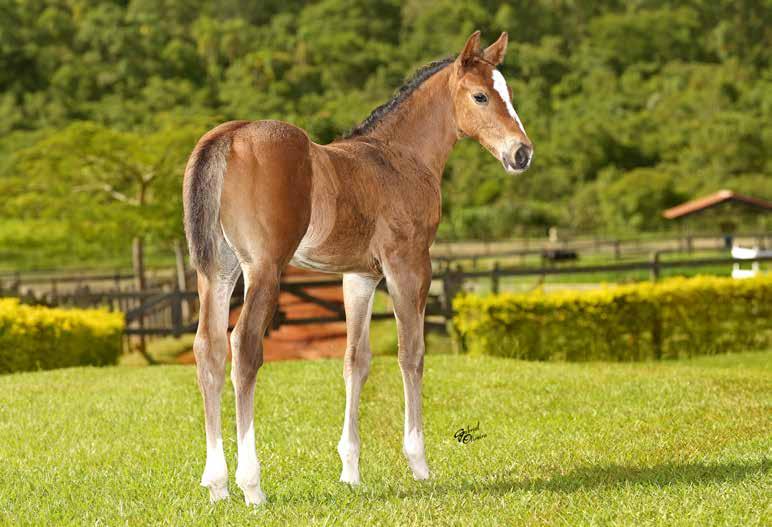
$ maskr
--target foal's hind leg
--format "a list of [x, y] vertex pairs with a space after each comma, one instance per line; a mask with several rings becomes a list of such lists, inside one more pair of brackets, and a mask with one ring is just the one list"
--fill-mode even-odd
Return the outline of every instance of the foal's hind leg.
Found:
[[220, 410], [221, 392], [224, 382], [225, 365], [228, 351], [227, 334], [230, 297], [239, 273], [238, 266], [234, 256], [230, 255], [232, 260], [210, 278], [198, 273], [198, 288], [200, 295], [200, 306], [199, 323], [194, 343], [194, 352], [196, 356], [198, 384], [204, 400], [207, 450], [206, 463], [200, 484], [209, 489], [211, 502], [228, 497], [227, 478], [227, 467], [223, 449]]
[[358, 430], [358, 412], [361, 389], [369, 373], [371, 355], [369, 339], [369, 329], [374, 293], [380, 278], [346, 273], [343, 277], [343, 289], [346, 314], [347, 336], [347, 346], [345, 354], [343, 373], [346, 389], [346, 404], [343, 428], [338, 450], [342, 462], [341, 483], [360, 484], [359, 466], [360, 440]]
[[280, 269], [274, 264], [243, 264], [243, 269], [245, 284], [245, 301], [237, 324], [231, 336], [231, 345], [233, 357], [231, 376], [235, 392], [237, 417], [238, 463], [236, 474], [237, 483], [244, 493], [246, 503], [258, 505], [264, 503], [266, 499], [260, 487], [260, 465], [256, 454], [253, 407], [257, 371], [263, 363], [263, 337], [274, 313], [279, 292]]

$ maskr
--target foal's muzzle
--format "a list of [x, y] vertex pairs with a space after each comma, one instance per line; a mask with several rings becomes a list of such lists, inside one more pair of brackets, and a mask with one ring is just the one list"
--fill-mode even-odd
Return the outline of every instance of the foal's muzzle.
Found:
[[502, 154], [502, 162], [507, 172], [516, 174], [524, 171], [529, 168], [533, 154], [533, 148], [527, 144], [519, 143], [512, 148], [509, 152]]

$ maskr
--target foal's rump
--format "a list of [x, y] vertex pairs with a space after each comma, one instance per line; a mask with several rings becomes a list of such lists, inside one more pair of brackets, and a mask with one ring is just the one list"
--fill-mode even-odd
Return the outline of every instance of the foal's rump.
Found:
[[218, 126], [203, 136], [195, 147], [186, 167], [183, 188], [183, 203], [186, 233], [193, 267], [208, 276], [217, 271], [222, 251], [235, 250], [243, 261], [263, 255], [273, 260], [288, 260], [308, 225], [311, 176], [309, 153], [310, 141], [305, 133], [297, 127], [278, 121], [232, 121]]

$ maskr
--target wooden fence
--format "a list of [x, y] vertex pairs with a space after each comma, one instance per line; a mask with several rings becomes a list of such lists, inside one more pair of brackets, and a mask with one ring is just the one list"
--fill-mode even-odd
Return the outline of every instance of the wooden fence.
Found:
[[[656, 252], [664, 253], [668, 252], [690, 254], [700, 251], [715, 251], [728, 249], [726, 236], [721, 235], [686, 235], [678, 237], [667, 237], [648, 240], [638, 238], [588, 239], [563, 240], [551, 242], [541, 241], [535, 242], [529, 239], [492, 242], [488, 244], [477, 242], [438, 244], [433, 250], [432, 259], [437, 270], [446, 269], [456, 262], [468, 262], [475, 269], [481, 261], [492, 260], [518, 260], [523, 266], [529, 257], [537, 257], [543, 260], [548, 260], [547, 253], [557, 250], [574, 252], [581, 256], [602, 254], [612, 256], [615, 261], [644, 257]], [[738, 234], [732, 237], [733, 242], [743, 245], [751, 245], [762, 249], [772, 246], [772, 233], [766, 232]]]
[[[537, 277], [540, 283], [550, 276], [610, 273], [624, 274], [646, 272], [652, 280], [657, 280], [665, 270], [727, 266], [727, 271], [733, 264], [770, 261], [770, 257], [739, 260], [724, 256], [675, 260], [663, 259], [663, 254], [678, 253], [691, 254], [697, 251], [725, 249], [726, 239], [720, 235], [700, 236], [694, 235], [650, 240], [634, 239], [590, 239], [554, 242], [527, 240], [513, 240], [488, 244], [472, 242], [457, 244], [438, 244], [433, 249], [434, 282], [426, 311], [427, 328], [442, 331], [453, 316], [452, 299], [471, 282], [478, 285], [487, 281], [491, 292], [500, 292], [504, 277]], [[157, 270], [139, 281], [134, 274], [117, 271], [112, 273], [97, 272], [67, 275], [54, 271], [30, 273], [0, 273], [0, 296], [16, 296], [29, 303], [83, 307], [101, 307], [125, 313], [127, 339], [137, 339], [144, 351], [144, 339], [193, 333], [197, 329], [198, 295], [189, 288], [195, 282], [192, 271], [185, 272], [184, 261], [180, 256], [176, 270]], [[340, 277], [314, 280], [284, 280], [281, 285], [281, 291], [323, 308], [325, 315], [292, 318], [277, 310], [272, 326], [331, 323], [345, 321], [345, 310], [341, 302], [322, 298], [313, 292], [319, 288], [341, 287]], [[577, 265], [575, 261], [555, 261], [559, 250], [564, 255], [606, 254], [612, 262], [598, 265]], [[771, 233], [751, 233], [734, 236], [736, 241], [761, 248], [770, 246]], [[231, 307], [239, 307], [243, 297], [243, 286], [240, 280], [233, 295]], [[393, 318], [392, 312], [377, 312], [372, 315], [375, 320]], [[147, 290], [140, 290], [139, 283], [145, 284]], [[533, 255], [540, 257], [534, 265]], [[379, 288], [387, 290], [382, 282]]]
[[[648, 260], [584, 266], [555, 265], [538, 267], [502, 266], [495, 264], [488, 270], [465, 270], [459, 265], [448, 268], [433, 275], [433, 281], [439, 282], [439, 292], [430, 296], [426, 312], [428, 329], [443, 331], [453, 315], [452, 300], [470, 282], [489, 281], [491, 292], [499, 292], [503, 277], [540, 277], [583, 274], [647, 272], [651, 280], [657, 280], [665, 270], [725, 266], [729, 269], [734, 263], [772, 262], [772, 256], [763, 256], [752, 259], [737, 259], [729, 257], [720, 257], [678, 260], [662, 260], [663, 251], [653, 252]], [[57, 295], [57, 304], [85, 307], [104, 307], [125, 313], [128, 336], [178, 336], [197, 331], [198, 296], [196, 291], [169, 290], [152, 292], [93, 292], [83, 291]], [[279, 310], [274, 317], [272, 330], [287, 325], [319, 324], [345, 321], [345, 313], [342, 303], [317, 297], [312, 291], [320, 288], [341, 286], [340, 277], [317, 280], [287, 281], [281, 283], [282, 291], [323, 307], [328, 315], [300, 318], [289, 318]], [[239, 307], [243, 295], [243, 286], [238, 284], [230, 306]], [[393, 318], [392, 312], [377, 312], [372, 315], [374, 320]], [[45, 304], [51, 297], [36, 299]], [[379, 288], [386, 290], [383, 281]]]

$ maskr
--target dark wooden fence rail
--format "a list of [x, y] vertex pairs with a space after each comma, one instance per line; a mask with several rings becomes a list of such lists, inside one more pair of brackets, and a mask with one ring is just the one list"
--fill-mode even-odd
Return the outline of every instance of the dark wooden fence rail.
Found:
[[[555, 250], [572, 251], [580, 254], [613, 254], [614, 259], [618, 261], [628, 257], [638, 257], [655, 252], [681, 252], [687, 254], [692, 254], [697, 251], [713, 251], [726, 249], [726, 237], [719, 235], [684, 235], [686, 236], [654, 239], [650, 240], [635, 238], [567, 240], [552, 242], [541, 241], [536, 242], [524, 240], [520, 243], [526, 247], [515, 249], [490, 249], [483, 251], [455, 251], [448, 249], [439, 249], [432, 257], [436, 269], [441, 270], [446, 269], [456, 262], [470, 262], [473, 268], [477, 268], [479, 262], [483, 261], [519, 258], [522, 264], [528, 256], [537, 256], [545, 260], [545, 253]], [[772, 233], [767, 232], [736, 234], [733, 239], [750, 243], [762, 250], [772, 245]]]

